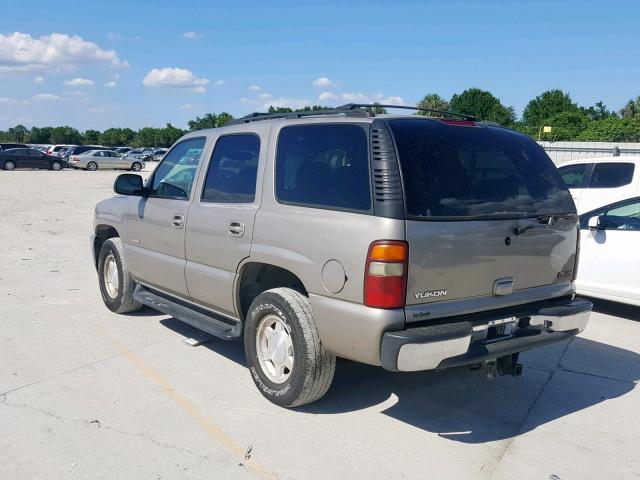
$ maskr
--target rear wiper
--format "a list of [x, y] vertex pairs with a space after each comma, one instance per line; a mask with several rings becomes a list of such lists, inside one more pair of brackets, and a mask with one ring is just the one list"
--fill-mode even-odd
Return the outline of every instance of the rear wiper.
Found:
[[577, 219], [577, 214], [573, 213], [563, 213], [561, 214], [550, 214], [540, 215], [535, 218], [538, 223], [531, 223], [525, 226], [521, 226], [517, 223], [513, 226], [513, 231], [516, 236], [520, 235], [531, 229], [543, 227], [549, 227], [555, 225], [559, 219]]

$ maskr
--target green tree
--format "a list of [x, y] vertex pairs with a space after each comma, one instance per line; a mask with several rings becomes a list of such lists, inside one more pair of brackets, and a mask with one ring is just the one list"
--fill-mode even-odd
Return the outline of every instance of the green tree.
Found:
[[93, 144], [94, 145], [99, 143], [100, 141], [101, 134], [98, 130], [86, 130], [83, 135], [83, 143], [89, 145]]
[[15, 126], [8, 129], [6, 133], [7, 138], [12, 141], [23, 143], [27, 141], [29, 134], [29, 130], [23, 125], [20, 124]]
[[60, 126], [52, 128], [50, 141], [54, 144], [82, 144], [82, 136], [79, 131], [74, 128], [67, 126]]
[[149, 127], [141, 128], [137, 133], [134, 143], [135, 146], [143, 147], [159, 147], [161, 142], [158, 133], [158, 129], [153, 128]]
[[633, 100], [629, 100], [625, 105], [619, 112], [621, 117], [626, 118], [633, 118], [640, 117], [640, 95]]
[[268, 111], [268, 113], [272, 114], [285, 113], [293, 113], [292, 109], [288, 107], [279, 107], [269, 106]]
[[211, 128], [217, 128], [222, 126], [229, 121], [235, 119], [232, 115], [226, 112], [223, 112], [218, 115], [214, 113], [208, 113], [202, 117], [196, 117], [196, 119], [188, 121], [189, 130], [192, 131]]
[[515, 123], [515, 112], [513, 107], [504, 106], [499, 99], [489, 92], [476, 88], [470, 88], [459, 94], [454, 94], [451, 99], [450, 104], [450, 109], [455, 112], [474, 116], [482, 120], [493, 121], [505, 125], [511, 125]]
[[580, 134], [577, 140], [588, 141], [623, 142], [640, 142], [640, 117], [632, 118], [620, 118], [611, 116], [600, 120], [590, 121], [586, 127]]
[[551, 132], [542, 134], [542, 140], [562, 141], [575, 140], [579, 138], [589, 125], [590, 119], [582, 112], [577, 110], [575, 111], [567, 111], [561, 112], [548, 119], [548, 123], [552, 128]]
[[30, 131], [28, 139], [29, 143], [40, 144], [46, 144], [51, 142], [51, 137], [52, 127], [45, 127], [39, 128], [34, 126]]
[[[449, 110], [450, 107], [449, 102], [437, 94], [436, 93], [432, 93], [424, 96], [424, 97], [417, 105], [418, 108], [430, 109], [435, 110]], [[422, 110], [423, 111], [418, 111], [418, 115], [426, 116], [431, 117], [438, 117], [442, 116], [439, 113]]]
[[158, 139], [160, 146], [164, 147], [168, 147], [170, 146], [181, 137], [184, 135], [184, 131], [173, 126], [169, 123], [167, 123], [165, 128], [161, 129], [158, 129]]
[[598, 101], [596, 104], [587, 108], [583, 107], [580, 107], [580, 110], [588, 116], [592, 120], [601, 120], [612, 116], [616, 116], [616, 113], [607, 109], [606, 105], [602, 101]]
[[216, 127], [220, 127], [225, 125], [228, 122], [234, 119], [234, 117], [230, 114], [226, 112], [221, 112], [217, 117], [216, 123]]
[[109, 128], [100, 134], [100, 143], [107, 146], [116, 146], [131, 145], [134, 141], [136, 137], [136, 132], [129, 128]]
[[557, 114], [565, 112], [577, 112], [578, 108], [569, 95], [558, 89], [546, 91], [531, 100], [524, 109], [522, 117], [523, 122], [526, 126], [533, 127], [539, 127], [549, 123], [549, 120]]

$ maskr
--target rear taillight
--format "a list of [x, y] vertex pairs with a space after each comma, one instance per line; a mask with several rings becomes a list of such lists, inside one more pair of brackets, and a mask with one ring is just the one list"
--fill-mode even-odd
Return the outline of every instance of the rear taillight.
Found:
[[374, 242], [370, 245], [365, 268], [364, 291], [364, 302], [366, 306], [378, 308], [402, 308], [405, 304], [407, 271], [408, 263], [408, 244], [403, 241], [382, 240]]

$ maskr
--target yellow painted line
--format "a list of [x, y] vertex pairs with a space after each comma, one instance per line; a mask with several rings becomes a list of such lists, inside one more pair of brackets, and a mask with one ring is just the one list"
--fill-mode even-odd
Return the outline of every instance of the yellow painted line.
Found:
[[125, 346], [99, 326], [95, 328], [101, 336], [109, 340], [112, 344], [126, 360], [134, 366], [147, 378], [159, 385], [165, 395], [176, 403], [186, 413], [197, 422], [200, 427], [224, 446], [226, 450], [258, 477], [266, 479], [278, 479], [277, 475], [255, 461], [251, 458], [245, 459], [245, 450], [219, 426], [199, 410], [190, 400], [180, 393], [159, 373], [144, 362], [142, 358]]

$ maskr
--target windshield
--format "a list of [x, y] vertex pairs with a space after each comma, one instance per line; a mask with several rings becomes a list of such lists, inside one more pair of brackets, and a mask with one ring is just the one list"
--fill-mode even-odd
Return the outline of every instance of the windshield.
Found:
[[569, 192], [555, 166], [541, 148], [530, 138], [506, 129], [482, 126], [457, 126], [438, 121], [419, 119], [397, 119], [388, 121], [397, 146], [405, 191], [407, 214], [412, 217], [445, 219], [488, 218], [518, 218], [530, 216], [575, 212], [575, 206]]

